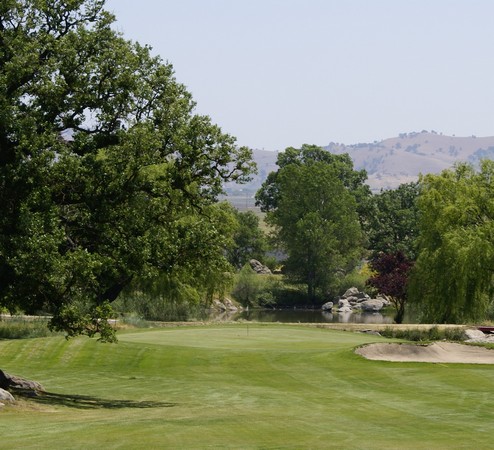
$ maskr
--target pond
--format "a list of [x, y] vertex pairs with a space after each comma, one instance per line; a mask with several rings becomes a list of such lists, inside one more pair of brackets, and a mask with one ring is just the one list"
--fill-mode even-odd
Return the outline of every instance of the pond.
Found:
[[[264, 310], [255, 309], [236, 312], [213, 313], [208, 318], [212, 320], [228, 320], [232, 321], [243, 320], [261, 322], [302, 323], [358, 323], [381, 324], [393, 324], [394, 310], [387, 310], [383, 312], [374, 313], [368, 312], [356, 312], [340, 313], [317, 310], [297, 309], [286, 309]], [[417, 323], [409, 317], [405, 317], [405, 323]]]
[[376, 323], [380, 324], [387, 323], [393, 323], [393, 312], [387, 315], [380, 313], [357, 313], [353, 312], [341, 313], [332, 313], [327, 311], [315, 310], [292, 310], [264, 310], [242, 311], [239, 316], [240, 319], [263, 322], [308, 323]]

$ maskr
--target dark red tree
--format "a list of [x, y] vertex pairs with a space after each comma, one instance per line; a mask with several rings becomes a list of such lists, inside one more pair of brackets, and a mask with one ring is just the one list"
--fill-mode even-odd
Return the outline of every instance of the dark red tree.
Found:
[[414, 262], [410, 260], [401, 252], [397, 252], [389, 254], [384, 253], [373, 259], [370, 263], [371, 269], [376, 273], [367, 280], [367, 284], [375, 288], [382, 294], [386, 295], [392, 303], [396, 310], [396, 314], [394, 319], [396, 323], [402, 323], [404, 315], [407, 298], [407, 286], [409, 274]]

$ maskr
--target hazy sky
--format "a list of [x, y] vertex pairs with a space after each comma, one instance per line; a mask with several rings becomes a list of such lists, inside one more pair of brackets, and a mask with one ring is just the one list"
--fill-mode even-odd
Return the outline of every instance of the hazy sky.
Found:
[[153, 47], [153, 52], [174, 65], [177, 80], [187, 86], [197, 103], [197, 113], [209, 115], [224, 131], [237, 137], [239, 144], [261, 149], [278, 150], [307, 143], [325, 145], [332, 141], [348, 144], [377, 141], [404, 132], [431, 130], [457, 136], [494, 136], [494, 0], [107, 0], [107, 8], [117, 16], [116, 28], [128, 38]]

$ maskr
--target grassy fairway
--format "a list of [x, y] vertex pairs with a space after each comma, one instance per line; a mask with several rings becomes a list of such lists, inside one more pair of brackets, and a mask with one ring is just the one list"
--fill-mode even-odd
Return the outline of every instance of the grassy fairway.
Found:
[[34, 401], [23, 402], [21, 407], [0, 409], [0, 448], [100, 449], [121, 448], [137, 449], [172, 448], [233, 448], [440, 449], [488, 449], [494, 446], [494, 415], [492, 401], [494, 389], [494, 370], [492, 366], [451, 364], [391, 363], [365, 360], [352, 352], [356, 345], [383, 340], [377, 336], [297, 326], [240, 324], [228, 326], [182, 327], [120, 334], [118, 345], [101, 344], [86, 338], [67, 341], [59, 337], [0, 342], [0, 367], [9, 372], [39, 380], [51, 394]]

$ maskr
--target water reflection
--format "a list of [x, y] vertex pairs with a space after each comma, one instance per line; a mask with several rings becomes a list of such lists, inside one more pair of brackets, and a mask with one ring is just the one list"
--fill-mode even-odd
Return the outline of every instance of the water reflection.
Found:
[[243, 320], [261, 322], [302, 323], [362, 323], [389, 324], [393, 323], [393, 314], [392, 310], [389, 314], [362, 312], [332, 313], [327, 311], [313, 310], [249, 310], [232, 313], [233, 312], [225, 312], [211, 316], [210, 318], [216, 320]]

